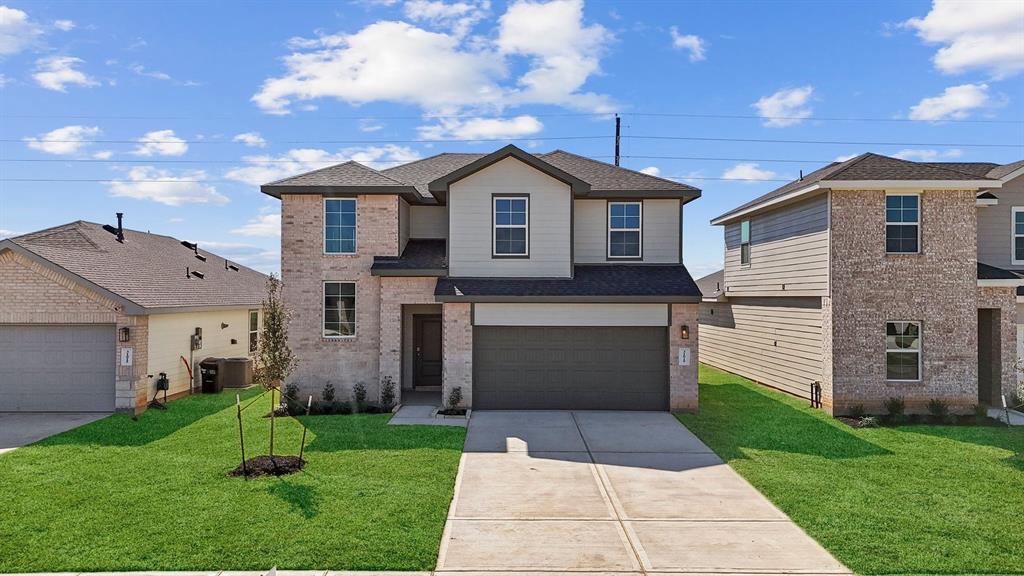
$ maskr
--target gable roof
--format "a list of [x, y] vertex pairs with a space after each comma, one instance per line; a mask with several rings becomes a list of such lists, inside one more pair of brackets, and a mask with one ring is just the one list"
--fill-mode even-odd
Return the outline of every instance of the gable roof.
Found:
[[[198, 259], [194, 251], [173, 237], [125, 229], [123, 243], [99, 224], [83, 221], [71, 223], [23, 235], [0, 242], [0, 250], [10, 249], [52, 266], [137, 306], [133, 313], [153, 312], [161, 309], [245, 307], [258, 306], [264, 299], [266, 275], [199, 248], [198, 253], [205, 257], [205, 261]], [[204, 278], [186, 277], [186, 269], [203, 273]], [[238, 271], [227, 268], [229, 264], [236, 267]]]
[[946, 163], [932, 163], [916, 162], [870, 153], [865, 153], [845, 161], [832, 163], [725, 213], [712, 220], [712, 224], [721, 224], [741, 215], [798, 195], [802, 192], [811, 192], [817, 189], [852, 186], [856, 184], [874, 186], [919, 183], [930, 185], [962, 186], [971, 188], [1000, 187], [1002, 183], [990, 176], [976, 174], [977, 168], [964, 169], [963, 162], [958, 168]]
[[1001, 179], [1022, 168], [1024, 168], [1024, 159], [1016, 162], [994, 167], [987, 175], [990, 178]]
[[590, 197], [614, 196], [626, 191], [634, 193], [643, 193], [647, 198], [667, 193], [669, 197], [685, 196], [687, 200], [700, 197], [700, 190], [692, 186], [617, 166], [561, 150], [556, 150], [549, 153], [539, 155], [544, 161], [578, 177], [590, 185]]
[[514, 158], [548, 175], [569, 185], [574, 195], [586, 195], [590, 190], [590, 185], [576, 176], [538, 157], [510, 144], [492, 153], [476, 159], [428, 183], [428, 191], [437, 196], [439, 201], [443, 201], [443, 197], [447, 194], [449, 186], [457, 181], [509, 157]]
[[354, 161], [348, 161], [343, 163], [326, 167], [283, 179], [261, 186], [261, 191], [272, 196], [280, 198], [282, 194], [297, 193], [348, 194], [393, 194], [414, 195], [414, 200], [420, 198], [415, 189], [407, 183], [389, 176], [372, 168]]

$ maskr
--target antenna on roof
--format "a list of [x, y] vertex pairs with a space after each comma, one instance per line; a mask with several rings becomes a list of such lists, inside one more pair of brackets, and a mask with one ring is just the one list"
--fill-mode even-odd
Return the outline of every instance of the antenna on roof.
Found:
[[620, 150], [621, 128], [621, 119], [617, 113], [615, 115], [615, 128], [614, 151], [614, 166], [620, 166]]

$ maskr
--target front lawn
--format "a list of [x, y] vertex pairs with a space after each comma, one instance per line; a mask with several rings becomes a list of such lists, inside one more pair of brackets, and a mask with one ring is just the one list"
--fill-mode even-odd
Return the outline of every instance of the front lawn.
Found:
[[[230, 478], [225, 474], [240, 464], [233, 394], [191, 397], [170, 403], [168, 412], [149, 410], [136, 421], [119, 414], [0, 456], [0, 572], [170, 570], [265, 570], [275, 565], [295, 569], [357, 569], [432, 570], [453, 488], [465, 432], [462, 428], [387, 426], [388, 415], [320, 416], [305, 419], [310, 430], [305, 455], [308, 462], [304, 471], [288, 477]], [[267, 452], [267, 396], [245, 413], [248, 457]], [[277, 420], [277, 453], [297, 454], [302, 426], [286, 418]]]
[[700, 373], [700, 414], [680, 414], [678, 418], [726, 461], [847, 566], [859, 573], [1024, 573], [1024, 428], [930, 426], [918, 425], [895, 428], [853, 429], [819, 411], [810, 409], [807, 402], [757, 385], [739, 377], [702, 365]]

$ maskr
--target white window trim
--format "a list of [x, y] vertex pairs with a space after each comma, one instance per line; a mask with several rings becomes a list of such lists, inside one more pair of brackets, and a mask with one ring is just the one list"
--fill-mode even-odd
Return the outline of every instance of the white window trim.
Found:
[[[492, 211], [491, 215], [492, 223], [492, 257], [502, 258], [503, 257], [529, 257], [530, 251], [530, 233], [529, 229], [530, 219], [530, 199], [528, 195], [522, 196], [492, 196]], [[522, 225], [513, 224], [501, 225], [497, 224], [497, 218], [496, 205], [498, 200], [522, 200], [525, 202], [526, 214], [526, 223]], [[496, 232], [498, 228], [517, 229], [521, 228], [525, 230], [525, 252], [521, 253], [496, 253]]]
[[1011, 209], [1011, 214], [1010, 257], [1012, 265], [1024, 265], [1024, 260], [1020, 260], [1016, 258], [1016, 238], [1024, 236], [1016, 234], [1016, 218], [1018, 213], [1024, 213], [1024, 206], [1013, 206]]
[[[917, 252], [889, 252], [886, 247], [885, 255], [913, 255], [922, 253], [922, 207], [921, 193], [914, 191], [902, 191], [898, 192], [886, 192], [886, 199], [890, 196], [918, 196], [917, 220], [916, 224], [917, 230]], [[885, 222], [885, 226], [892, 225], [907, 225], [910, 223], [902, 222], [889, 222], [886, 213]], [[883, 243], [887, 238], [883, 230]], [[887, 207], [883, 205], [883, 210], [887, 211]]]
[[[351, 256], [356, 255], [358, 248], [358, 200], [355, 198], [324, 198], [322, 213], [322, 246], [323, 254], [329, 256]], [[356, 237], [354, 244], [354, 250], [351, 252], [327, 252], [327, 210], [328, 200], [349, 200], [353, 202], [356, 215], [356, 220], [354, 228]]]
[[[609, 201], [607, 204], [607, 221], [608, 225], [606, 241], [608, 259], [626, 259], [635, 260], [643, 258], [643, 201]], [[613, 228], [611, 224], [611, 209], [613, 205], [635, 205], [639, 206], [639, 228]], [[637, 255], [627, 255], [613, 256], [611, 253], [611, 238], [612, 232], [638, 232], [638, 249], [639, 251]]]
[[[355, 339], [358, 333], [358, 291], [356, 282], [349, 280], [327, 280], [322, 282], [321, 301], [321, 307], [322, 311], [321, 318], [321, 338], [328, 340], [346, 340]], [[326, 308], [325, 304], [326, 294], [326, 286], [329, 284], [352, 284], [354, 289], [353, 292], [353, 311], [356, 314], [353, 321], [353, 334], [349, 335], [344, 335], [330, 336], [325, 333], [324, 327], [326, 323]]]
[[[250, 354], [255, 353], [258, 349], [261, 333], [261, 326], [259, 309], [249, 309], [247, 315], [247, 327], [249, 328], [248, 333], [249, 340], [247, 341], [247, 345]], [[251, 322], [251, 317], [254, 312], [257, 316], [257, 326], [255, 330], [252, 329]], [[256, 336], [256, 341], [257, 347], [253, 349], [250, 342], [254, 333]]]
[[[752, 255], [752, 223], [751, 219], [745, 219], [740, 221], [740, 260], [740, 265], [741, 269], [749, 269], [751, 265]], [[743, 237], [743, 224], [746, 223], [749, 231], [748, 234], [748, 238], [747, 242], [743, 242], [742, 235]], [[748, 247], [748, 258], [747, 262], [743, 263], [743, 247], [745, 243]]]
[[[892, 379], [886, 378], [886, 382], [919, 383], [923, 381], [923, 363], [924, 335], [923, 322], [916, 320], [886, 320], [885, 325], [884, 334], [887, 340], [887, 325], [891, 323], [903, 323], [916, 324], [918, 327], [918, 337], [919, 345], [917, 351], [909, 351], [916, 353], [918, 358], [918, 379]], [[887, 369], [887, 357], [889, 352], [908, 352], [908, 349], [890, 349], [886, 342], [885, 357], [885, 365]]]

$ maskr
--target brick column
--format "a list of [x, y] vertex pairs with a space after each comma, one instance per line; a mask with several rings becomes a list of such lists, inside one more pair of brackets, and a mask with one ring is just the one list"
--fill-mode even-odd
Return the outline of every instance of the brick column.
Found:
[[454, 387], [461, 387], [464, 407], [472, 407], [472, 333], [471, 304], [455, 303], [444, 303], [443, 308], [443, 354], [444, 362], [442, 386], [442, 402], [447, 403], [450, 392]]
[[[670, 410], [675, 411], [698, 411], [698, 365], [699, 355], [698, 318], [699, 304], [671, 304], [671, 323], [669, 330]], [[681, 348], [690, 348], [690, 362], [688, 366], [679, 366], [679, 352]], [[681, 333], [683, 324], [689, 327], [689, 338], [684, 340]]]

